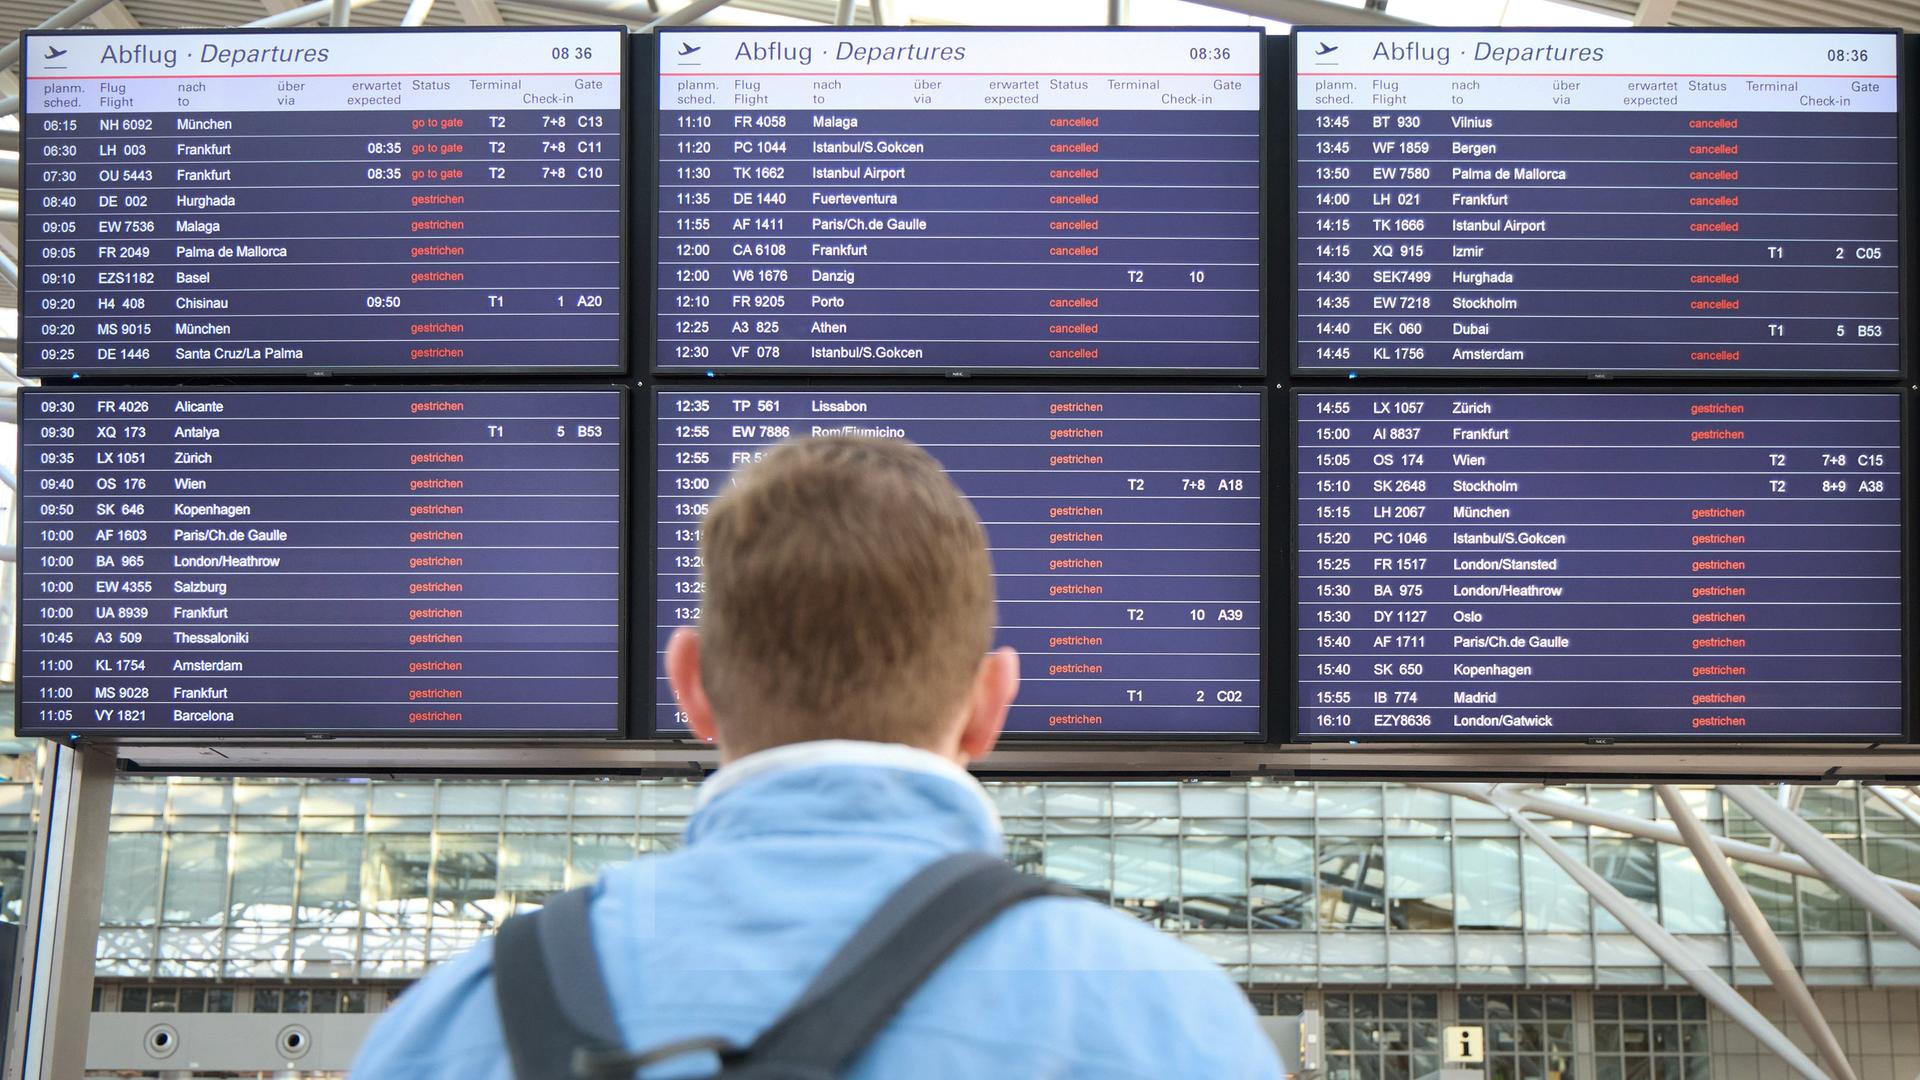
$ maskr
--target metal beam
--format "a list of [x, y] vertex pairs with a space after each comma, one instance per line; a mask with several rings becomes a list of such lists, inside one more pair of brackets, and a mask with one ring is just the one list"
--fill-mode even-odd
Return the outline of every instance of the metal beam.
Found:
[[[77, 0], [33, 28], [35, 30], [50, 30], [63, 29], [76, 25], [108, 4], [112, 0]], [[0, 69], [11, 67], [18, 61], [22, 38], [16, 38], [0, 50]]]
[[730, 2], [730, 0], [691, 0], [682, 7], [655, 18], [648, 24], [648, 28], [685, 25], [693, 22], [708, 13]]
[[1861, 785], [1873, 794], [1898, 815], [1913, 825], [1920, 826], [1920, 811], [1894, 795], [1892, 791], [1877, 785]]
[[1633, 19], [1633, 25], [1637, 27], [1667, 27], [1677, 5], [1677, 0], [1640, 0]]
[[19, 280], [19, 272], [18, 265], [12, 257], [0, 252], [0, 277], [11, 283], [17, 288]]
[[29, 877], [20, 943], [19, 978], [8, 1033], [4, 1065], [6, 1077], [39, 1080], [83, 1076], [84, 1070], [115, 766], [111, 750], [57, 747], [46, 754], [38, 806], [33, 871]]
[[516, 2], [532, 6], [586, 14], [638, 24], [641, 30], [650, 28], [657, 17], [650, 0], [516, 0]]
[[1130, 16], [1130, 0], [1108, 0], [1107, 9], [1107, 24], [1111, 26], [1119, 26], [1128, 24]]
[[1799, 816], [1749, 785], [1727, 784], [1719, 789], [1765, 828], [1817, 869], [1821, 877], [1834, 887], [1854, 898], [1910, 943], [1920, 947], [1920, 909]]
[[125, 6], [122, 0], [108, 0], [110, 1], [90, 18], [91, 25], [99, 29], [129, 31], [141, 29], [143, 25]]
[[1320, 0], [1190, 0], [1200, 5], [1283, 22], [1298, 26], [1333, 25], [1360, 26], [1422, 26], [1418, 22], [1382, 12]]
[[350, 25], [352, 8], [349, 0], [332, 0], [332, 5], [329, 22], [332, 27], [346, 27]]
[[1738, 878], [1726, 856], [1713, 845], [1712, 838], [1677, 788], [1663, 783], [1655, 789], [1728, 916], [1815, 1045], [1833, 1076], [1840, 1080], [1858, 1080], [1838, 1039], [1749, 891]]
[[891, 24], [892, 20], [890, 10], [890, 4], [885, 0], [869, 0], [870, 13], [873, 24], [877, 26], [883, 26]]
[[0, 399], [0, 422], [6, 422], [17, 423], [19, 415], [18, 402], [17, 397], [10, 399]]
[[434, 4], [434, 0], [411, 0], [398, 25], [407, 27], [422, 26], [430, 14]]
[[[1502, 796], [1521, 800], [1530, 812], [1603, 828], [1668, 844], [1685, 843], [1677, 829], [1670, 825], [1603, 810], [1534, 792], [1522, 792], [1515, 790]], [[1716, 835], [1714, 844], [1729, 857], [1797, 875], [1820, 876], [1820, 871], [1806, 860], [1794, 855], [1770, 851], [1766, 846]], [[1411, 782], [1413, 786], [1444, 793], [1492, 805], [1492, 785], [1442, 782]], [[1882, 877], [1882, 881], [1890, 888], [1916, 902], [1920, 902], [1920, 884]]]
[[[331, 16], [334, 0], [311, 0], [311, 2], [244, 24], [245, 28], [278, 28], [298, 26]], [[352, 8], [364, 7], [375, 0], [346, 0]]]
[[836, 0], [834, 19], [834, 25], [845, 26], [852, 25], [854, 17], [855, 0]]
[[475, 26], [495, 26], [504, 24], [495, 0], [456, 0], [456, 6], [467, 24]]
[[0, 116], [12, 115], [19, 112], [21, 100], [19, 94], [13, 94], [0, 99]]
[[1655, 954], [1711, 1002], [1807, 1080], [1828, 1080], [1825, 1073], [1744, 997], [1696, 956], [1692, 951], [1587, 864], [1572, 855], [1521, 811], [1518, 800], [1496, 791], [1492, 802], [1515, 826]]

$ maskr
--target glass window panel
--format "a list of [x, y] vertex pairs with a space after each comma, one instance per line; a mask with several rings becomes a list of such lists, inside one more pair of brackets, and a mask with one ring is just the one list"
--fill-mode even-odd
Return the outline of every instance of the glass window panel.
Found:
[[288, 833], [238, 833], [233, 838], [233, 879], [229, 910], [230, 919], [259, 923], [288, 924], [292, 917], [297, 847], [295, 835]]
[[1799, 876], [1798, 881], [1805, 932], [1863, 933], [1866, 929], [1866, 913], [1859, 904], [1821, 879], [1810, 876]]
[[1619, 1000], [1615, 995], [1607, 994], [1594, 995], [1592, 1001], [1593, 1013], [1596, 1020], [1610, 1020], [1619, 1018]]
[[1384, 896], [1386, 881], [1383, 844], [1380, 840], [1321, 838], [1318, 865], [1320, 927], [1325, 929], [1384, 926]]
[[1386, 1056], [1383, 1060], [1383, 1080], [1413, 1080], [1410, 1074], [1411, 1066], [1411, 1056], [1400, 1054]]
[[1548, 994], [1543, 996], [1546, 1007], [1546, 1016], [1550, 1019], [1570, 1019], [1573, 1014], [1572, 996], [1564, 994]]
[[639, 803], [638, 789], [632, 783], [587, 783], [581, 782], [572, 787], [573, 812], [576, 817], [591, 816], [633, 818], [638, 813]]
[[1631, 1053], [1647, 1053], [1651, 1048], [1651, 1038], [1648, 1024], [1636, 1022], [1623, 1025], [1621, 1031], [1621, 1044], [1624, 1051]]
[[1351, 1015], [1351, 1008], [1348, 995], [1344, 993], [1330, 993], [1323, 994], [1323, 1005], [1324, 1015], [1328, 1018], [1344, 1018]]
[[565, 888], [568, 841], [567, 836], [551, 834], [510, 834], [502, 839], [502, 861], [500, 869], [500, 891], [502, 896], [512, 901], [543, 902], [547, 895]]
[[1621, 996], [1620, 1000], [1622, 1017], [1631, 1020], [1643, 1020], [1649, 1017], [1646, 995], [1640, 994], [1629, 994]]
[[1777, 932], [1792, 933], [1798, 930], [1798, 919], [1795, 897], [1794, 874], [1744, 861], [1735, 861], [1734, 866], [1735, 872], [1766, 918], [1771, 928]]
[[1653, 818], [1655, 811], [1655, 800], [1652, 790], [1646, 787], [1620, 788], [1595, 786], [1589, 789], [1589, 804], [1598, 808], [1628, 813], [1643, 818]]
[[567, 888], [576, 888], [593, 882], [604, 867], [632, 859], [637, 853], [636, 842], [631, 834], [617, 835], [612, 834], [592, 835], [575, 834], [571, 838], [570, 864], [568, 869]]
[[112, 799], [112, 811], [113, 815], [128, 814], [164, 814], [168, 789], [164, 782], [145, 780], [121, 780], [115, 784]]
[[[1533, 931], [1585, 931], [1589, 928], [1590, 895], [1559, 867], [1546, 852], [1531, 843], [1523, 844], [1523, 867], [1525, 876], [1526, 928]], [[1585, 841], [1561, 839], [1558, 843], [1576, 858], [1584, 857]]]
[[1314, 876], [1313, 846], [1308, 838], [1277, 836], [1259, 836], [1248, 841], [1250, 891], [1253, 925], [1256, 929], [1311, 929], [1314, 924], [1315, 905], [1318, 893]]
[[[1589, 842], [1589, 865], [1650, 916], [1657, 919], [1660, 913], [1656, 905], [1658, 894], [1658, 846], [1654, 841], [1635, 838], [1596, 837]], [[1596, 930], [1618, 932], [1624, 928], [1610, 915], [1603, 910], [1596, 910]]]
[[1515, 839], [1483, 838], [1457, 838], [1454, 843], [1458, 906], [1457, 925], [1462, 929], [1518, 929], [1522, 927], [1519, 844]]
[[409, 783], [383, 782], [372, 786], [369, 812], [373, 814], [395, 816], [431, 816], [434, 811], [435, 799], [435, 785], [428, 783]]
[[1110, 894], [1112, 886], [1112, 844], [1108, 838], [1084, 836], [1050, 836], [1043, 840], [1045, 874], [1056, 881], [1103, 896]]
[[1117, 904], [1145, 919], [1170, 925], [1177, 919], [1179, 866], [1175, 840], [1171, 838], [1127, 836], [1115, 839], [1114, 895]]
[[1441, 793], [1395, 784], [1387, 787], [1385, 793], [1385, 811], [1388, 818], [1400, 822], [1417, 822], [1424, 824], [1444, 823], [1448, 819], [1451, 796]]
[[227, 909], [227, 835], [213, 836], [176, 832], [167, 837], [167, 890], [160, 922], [190, 926], [207, 926], [221, 923]]
[[207, 1012], [218, 1013], [230, 1013], [234, 1011], [235, 994], [232, 988], [210, 988], [205, 993], [205, 1008]]
[[[322, 919], [330, 913], [355, 912], [361, 903], [363, 836], [349, 834], [308, 834], [303, 837], [298, 902], [300, 920], [304, 922]], [[373, 871], [370, 867], [369, 876], [380, 875], [384, 882], [392, 877], [389, 870]], [[379, 843], [425, 843], [383, 838]]]
[[1650, 1003], [1650, 1014], [1653, 1019], [1660, 1020], [1672, 1020], [1678, 1017], [1678, 1006], [1676, 997], [1669, 994], [1660, 994], [1651, 996]]
[[498, 895], [500, 844], [498, 838], [492, 835], [441, 836], [434, 864], [435, 879], [434, 892], [435, 910], [443, 915], [479, 922], [492, 922], [492, 914], [475, 907], [484, 901], [491, 901]]
[[1439, 1054], [1416, 1054], [1413, 1059], [1414, 1073], [1416, 1078], [1429, 1076], [1440, 1070], [1442, 1063]]
[[424, 926], [427, 911], [431, 838], [425, 835], [395, 834], [368, 836], [364, 887], [367, 900], [366, 911], [369, 916], [377, 915], [389, 926]]
[[1312, 818], [1315, 801], [1315, 786], [1307, 782], [1278, 782], [1274, 783], [1256, 783], [1249, 787], [1248, 798], [1249, 814], [1254, 817], [1279, 818]]
[[1320, 816], [1324, 818], [1359, 818], [1377, 822], [1382, 816], [1382, 793], [1379, 785], [1357, 785], [1323, 784], [1317, 788], [1317, 803]]
[[104, 925], [154, 925], [158, 913], [162, 836], [157, 833], [112, 833], [108, 836], [101, 919]]
[[1410, 1014], [1416, 1018], [1434, 1018], [1438, 1016], [1438, 995], [1429, 993], [1417, 993], [1410, 995]]
[[1666, 1023], [1657, 1023], [1652, 1026], [1652, 1047], [1655, 1052], [1664, 1054], [1677, 1053], [1680, 1048], [1679, 1031], [1677, 1025]]
[[1379, 1015], [1379, 998], [1377, 994], [1369, 993], [1356, 993], [1351, 995], [1352, 1013], [1355, 1018], [1369, 1020], [1377, 1019]]
[[1594, 1043], [1595, 1050], [1599, 1052], [1616, 1052], [1621, 1049], [1620, 1030], [1617, 1024], [1602, 1022], [1596, 1022], [1593, 1029]]
[[308, 781], [302, 790], [300, 810], [302, 816], [354, 816], [366, 812], [370, 787], [365, 781]]
[[1458, 996], [1458, 1006], [1460, 1018], [1467, 1021], [1475, 1021], [1483, 1019], [1485, 1015], [1485, 995], [1474, 993], [1464, 993]]
[[1649, 1059], [1644, 1057], [1630, 1057], [1623, 1060], [1625, 1080], [1652, 1080], [1652, 1067]]
[[[1181, 785], [1178, 789], [1179, 800], [1173, 811], [1186, 818], [1236, 818], [1244, 820], [1248, 810], [1245, 784], [1228, 782], [1205, 782]], [[1116, 784], [1114, 794], [1116, 816], [1126, 811], [1130, 801], [1127, 797], [1133, 786]]]
[[1208, 836], [1187, 836], [1181, 846], [1182, 913], [1189, 925], [1211, 928], [1242, 928], [1246, 927], [1246, 842], [1241, 838]]
[[311, 991], [310, 1003], [310, 1011], [316, 1013], [337, 1013], [339, 1009], [339, 991], [335, 988], [317, 988]]
[[1324, 1036], [1329, 1050], [1343, 1051], [1351, 1049], [1352, 1045], [1351, 1025], [1343, 1020], [1330, 1020], [1325, 1022]]
[[365, 989], [354, 988], [342, 990], [340, 1000], [340, 1012], [356, 1014], [366, 1012], [367, 998], [367, 993]]
[[232, 787], [226, 780], [212, 781], [185, 779], [173, 779], [170, 784], [171, 813], [175, 815], [227, 815], [231, 809]]
[[1516, 1050], [1517, 1040], [1516, 1022], [1509, 1020], [1496, 1020], [1487, 1025], [1487, 1039], [1489, 1047], [1494, 1051], [1509, 1052]]
[[279, 989], [257, 988], [252, 992], [252, 1011], [256, 1013], [278, 1013], [280, 1009], [280, 993]]
[[1414, 1050], [1436, 1052], [1440, 1051], [1441, 1025], [1435, 1022], [1414, 1021], [1411, 1026]]
[[1420, 930], [1445, 930], [1453, 927], [1453, 887], [1449, 843], [1443, 840], [1390, 838], [1386, 841], [1389, 913], [1395, 929]]
[[457, 783], [443, 783], [440, 788], [440, 799], [438, 811], [442, 816], [465, 815], [497, 816], [502, 812], [503, 788], [499, 782], [461, 782]]
[[233, 786], [235, 807], [238, 814], [255, 817], [264, 816], [296, 815], [299, 808], [300, 785], [296, 782], [276, 781], [235, 781]]
[[306, 988], [295, 987], [283, 989], [281, 993], [280, 1012], [284, 1014], [303, 1014], [311, 1012], [311, 991]]
[[1683, 1019], [1702, 1020], [1707, 1019], [1707, 1010], [1704, 998], [1689, 995], [1680, 997], [1680, 1015]]

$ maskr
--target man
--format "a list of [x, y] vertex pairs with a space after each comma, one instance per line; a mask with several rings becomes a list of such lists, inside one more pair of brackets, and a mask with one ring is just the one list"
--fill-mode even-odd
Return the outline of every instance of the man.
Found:
[[[613, 867], [598, 880], [587, 915], [616, 1020], [631, 1050], [714, 1035], [744, 1046], [779, 1016], [863, 921], [914, 872], [955, 851], [1001, 851], [999, 820], [984, 791], [961, 767], [993, 748], [1019, 684], [1016, 654], [992, 647], [994, 596], [985, 532], [969, 505], [929, 455], [909, 443], [836, 437], [787, 442], [740, 471], [702, 524], [703, 593], [698, 629], [678, 629], [667, 648], [664, 667], [693, 733], [717, 743], [723, 767], [704, 785], [681, 850]], [[870, 1045], [849, 1075], [860, 1080], [981, 1077], [1142, 1079], [1280, 1077], [1278, 1059], [1243, 994], [1209, 961], [1139, 922], [1085, 900], [1060, 897], [1027, 901], [998, 916], [933, 974]], [[492, 981], [492, 943], [488, 941], [411, 988], [370, 1036], [355, 1077], [511, 1078]]]

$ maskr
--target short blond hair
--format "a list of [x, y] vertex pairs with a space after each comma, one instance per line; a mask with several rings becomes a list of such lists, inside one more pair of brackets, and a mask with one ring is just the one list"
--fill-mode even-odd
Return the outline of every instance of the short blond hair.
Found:
[[714, 500], [702, 528], [701, 680], [729, 748], [740, 754], [799, 741], [835, 738], [933, 745], [961, 707], [994, 633], [994, 591], [984, 529], [970, 504], [929, 453], [904, 440], [827, 436], [786, 441], [735, 473], [731, 487]]

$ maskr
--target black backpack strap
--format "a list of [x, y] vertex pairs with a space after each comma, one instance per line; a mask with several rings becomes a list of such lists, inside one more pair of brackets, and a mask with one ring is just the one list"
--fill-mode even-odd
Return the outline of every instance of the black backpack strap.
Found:
[[543, 909], [509, 918], [502, 926], [494, 942], [493, 977], [503, 1031], [517, 1080], [565, 1080], [574, 1076], [577, 1053], [621, 1046], [623, 1042], [594, 946], [588, 914], [591, 887], [551, 895]]
[[1017, 872], [999, 857], [970, 851], [944, 858], [918, 873], [883, 903], [803, 992], [795, 1004], [746, 1049], [746, 1060], [759, 1067], [777, 1065], [797, 1075], [837, 1076], [852, 1063], [928, 977], [963, 943], [1012, 905], [1045, 895], [1083, 896], [1044, 879]]

